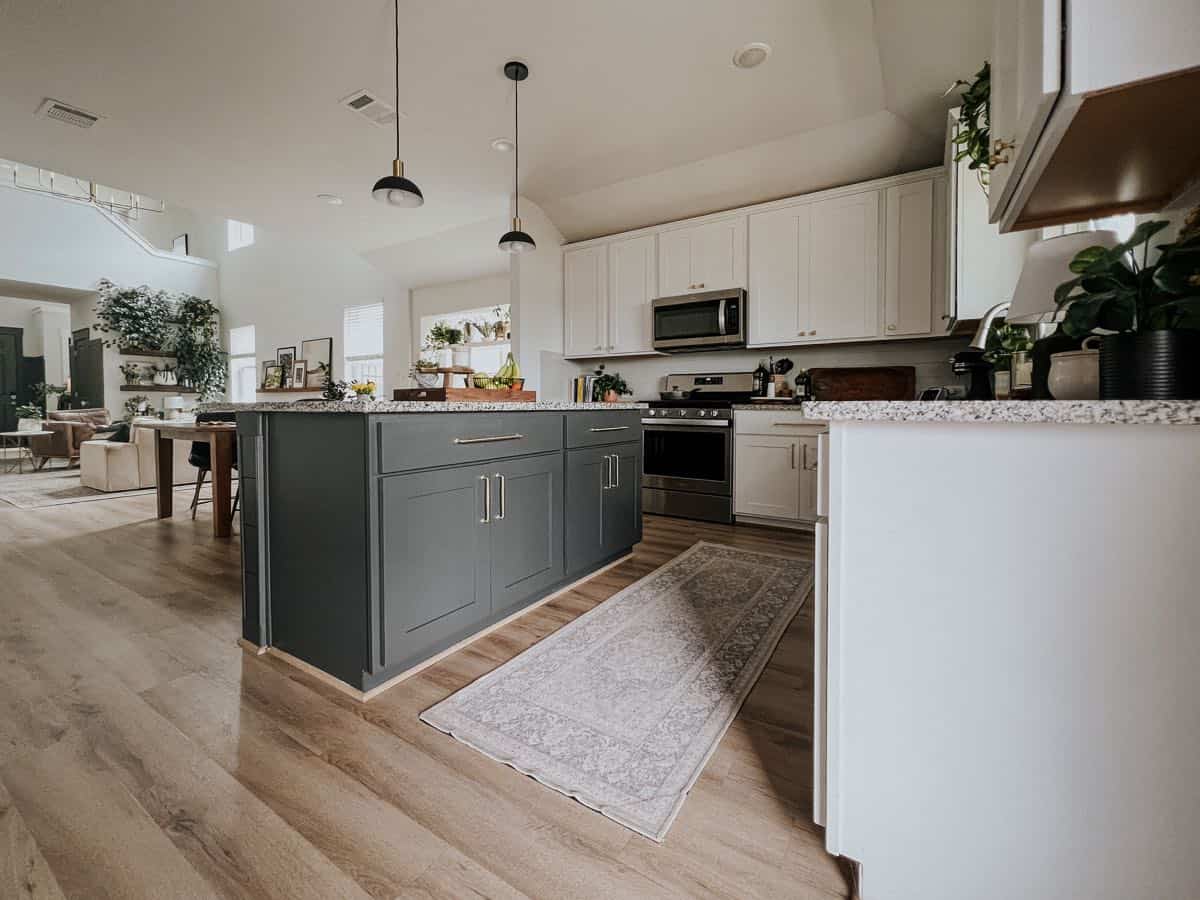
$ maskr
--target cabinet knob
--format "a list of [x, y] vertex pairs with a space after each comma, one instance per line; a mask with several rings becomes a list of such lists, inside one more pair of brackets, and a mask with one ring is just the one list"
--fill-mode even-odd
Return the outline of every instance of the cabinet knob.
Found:
[[897, 330], [897, 326], [894, 324], [890, 324], [886, 327], [889, 332], [893, 332]]

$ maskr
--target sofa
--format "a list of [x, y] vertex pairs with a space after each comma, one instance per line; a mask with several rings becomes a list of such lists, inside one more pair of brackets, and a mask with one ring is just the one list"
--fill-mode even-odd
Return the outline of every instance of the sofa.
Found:
[[[80, 481], [83, 486], [106, 492], [122, 491], [154, 487], [156, 483], [155, 445], [157, 438], [156, 432], [135, 418], [131, 424], [129, 442], [116, 442], [100, 439], [84, 441], [80, 448]], [[189, 462], [190, 443], [186, 441], [173, 441], [173, 482], [178, 485], [195, 483], [199, 470]]]
[[79, 461], [81, 444], [92, 439], [97, 429], [109, 426], [112, 420], [107, 409], [92, 408], [75, 410], [60, 410], [49, 412], [42, 427], [53, 434], [30, 437], [30, 448], [39, 468], [43, 467], [49, 459], [64, 459], [70, 465]]

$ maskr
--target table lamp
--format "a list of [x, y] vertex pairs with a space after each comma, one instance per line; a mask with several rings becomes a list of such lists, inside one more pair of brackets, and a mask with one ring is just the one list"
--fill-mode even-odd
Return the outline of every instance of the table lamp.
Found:
[[1054, 296], [1056, 287], [1076, 276], [1069, 269], [1070, 262], [1080, 251], [1092, 246], [1113, 247], [1119, 243], [1119, 234], [1113, 230], [1098, 230], [1070, 234], [1044, 239], [1030, 245], [1026, 251], [1025, 261], [1006, 318], [1007, 323], [1030, 325], [1060, 323], [1065, 315], [1065, 308], [1061, 311], [1056, 307]]

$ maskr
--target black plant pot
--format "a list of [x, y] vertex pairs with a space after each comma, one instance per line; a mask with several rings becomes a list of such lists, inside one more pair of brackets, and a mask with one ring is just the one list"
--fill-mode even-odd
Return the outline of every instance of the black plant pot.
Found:
[[1200, 331], [1181, 330], [1165, 331], [1107, 335], [1102, 340], [1100, 350], [1100, 399], [1200, 399]]

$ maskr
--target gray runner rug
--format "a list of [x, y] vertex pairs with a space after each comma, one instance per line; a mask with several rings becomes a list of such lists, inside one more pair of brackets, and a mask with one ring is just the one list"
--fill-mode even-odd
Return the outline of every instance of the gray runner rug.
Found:
[[812, 586], [811, 563], [702, 541], [491, 672], [424, 712], [420, 719], [482, 753], [504, 763], [645, 836], [660, 842]]

